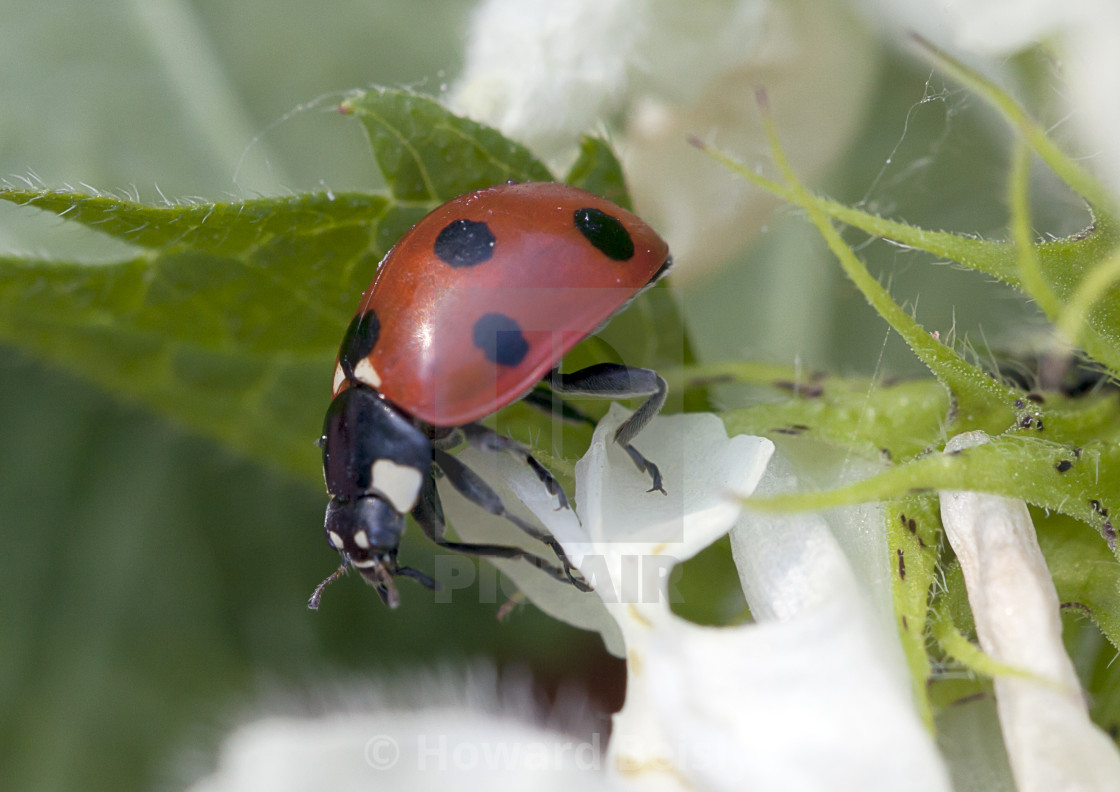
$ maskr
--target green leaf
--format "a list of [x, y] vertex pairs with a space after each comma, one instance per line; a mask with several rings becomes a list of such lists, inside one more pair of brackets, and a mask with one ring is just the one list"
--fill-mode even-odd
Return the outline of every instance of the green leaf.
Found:
[[580, 154], [566, 178], [567, 183], [599, 195], [629, 210], [632, 208], [621, 164], [607, 143], [600, 139], [585, 136], [581, 141]]
[[[790, 495], [751, 501], [754, 506], [772, 509], [820, 509], [838, 505], [885, 499], [936, 489], [959, 489], [1004, 494], [1082, 520], [1100, 531], [1115, 554], [1119, 551], [1109, 513], [1114, 507], [1110, 494], [1120, 482], [1112, 468], [1120, 459], [1115, 452], [1117, 409], [1113, 400], [1075, 404], [1057, 399], [1043, 407], [1042, 400], [1001, 382], [970, 363], [921, 327], [871, 274], [833, 226], [834, 206], [810, 193], [797, 178], [786, 158], [763, 96], [763, 122], [775, 162], [786, 183], [777, 184], [713, 151], [713, 156], [746, 179], [803, 207], [847, 274], [875, 310], [893, 327], [952, 395], [952, 406], [939, 439], [979, 428], [996, 438], [986, 449], [916, 460], [867, 480], [830, 492]], [[1026, 159], [1022, 152], [1015, 157], [1010, 192], [1013, 211], [1013, 233], [1019, 252], [1014, 264], [1027, 287], [1036, 289], [1044, 309], [1059, 310], [1047, 279], [1049, 260], [1028, 241], [1029, 213], [1026, 197]], [[1107, 337], [1120, 329], [1120, 323], [1104, 322], [1098, 342], [1088, 350], [1103, 355], [1105, 364], [1120, 358], [1120, 348]], [[1086, 302], [1098, 300], [1120, 275], [1120, 259], [1101, 264], [1105, 273]], [[1069, 274], [1093, 264], [1076, 258], [1060, 263], [1068, 282], [1077, 280]], [[1056, 148], [1042, 147], [1028, 135], [1028, 141], [1054, 165]], [[1063, 172], [1077, 186], [1086, 186], [1074, 168]], [[921, 234], [915, 229], [910, 241], [921, 245]], [[1075, 238], [1066, 244], [1079, 247], [1085, 240]], [[878, 226], [878, 219], [863, 216], [870, 226]], [[1120, 318], [1120, 298], [1114, 306]], [[986, 243], [969, 246], [983, 250]]]
[[77, 372], [124, 399], [137, 400], [255, 458], [317, 479], [317, 460], [311, 441], [316, 437], [323, 400], [328, 396], [331, 361], [354, 302], [373, 276], [381, 253], [375, 240], [384, 222], [402, 222], [387, 214], [388, 201], [377, 196], [309, 196], [179, 208], [151, 208], [100, 196], [48, 193], [22, 197], [9, 192], [0, 196], [54, 209], [62, 215], [121, 238], [141, 242], [152, 250], [134, 259], [105, 265], [0, 258], [0, 337]]
[[[124, 399], [138, 401], [263, 463], [278, 465], [316, 482], [320, 478], [318, 453], [314, 448], [330, 387], [332, 363], [344, 328], [388, 248], [430, 209], [465, 192], [510, 180], [552, 180], [550, 172], [526, 149], [479, 123], [455, 117], [431, 98], [381, 88], [350, 97], [341, 105], [345, 116], [363, 123], [389, 195], [317, 193], [234, 202], [150, 206], [108, 195], [45, 190], [3, 189], [0, 199], [49, 212], [135, 246], [139, 253], [130, 259], [104, 264], [0, 258], [0, 339], [66, 367]], [[589, 340], [574, 358], [602, 356], [611, 349], [633, 365], [673, 366], [692, 360], [678, 308], [666, 290], [649, 290], [605, 332], [604, 339]], [[572, 177], [583, 186], [628, 202], [619, 162], [602, 141], [587, 139]], [[536, 412], [514, 410], [524, 438], [531, 441], [549, 422]], [[585, 433], [576, 428], [570, 439], [556, 444], [556, 458], [576, 459], [586, 447]]]
[[525, 147], [509, 140], [490, 127], [452, 115], [434, 99], [397, 90], [380, 88], [349, 97], [341, 106], [342, 112], [356, 117], [365, 127], [375, 157], [393, 196], [400, 203], [421, 203], [430, 208], [467, 192], [509, 181], [553, 181], [553, 175]]
[[308, 235], [344, 227], [358, 228], [378, 221], [390, 206], [389, 200], [380, 195], [314, 193], [278, 198], [259, 199], [240, 202], [150, 206], [108, 195], [91, 195], [68, 191], [0, 189], [0, 199], [50, 212], [127, 243], [153, 250], [187, 250], [227, 256], [241, 255], [286, 235]]
[[318, 453], [313, 446], [329, 391], [333, 358], [349, 317], [386, 251], [418, 219], [441, 202], [475, 188], [514, 179], [551, 179], [550, 173], [527, 150], [480, 124], [453, 116], [432, 99], [389, 90], [376, 90], [349, 98], [342, 109], [365, 125], [390, 195], [316, 193], [248, 201], [149, 206], [107, 195], [45, 190], [0, 189], [0, 199], [49, 212], [135, 246], [140, 252], [130, 259], [104, 264], [13, 258], [0, 259], [0, 338], [83, 376], [123, 399], [137, 401], [266, 464], [280, 466], [316, 482], [320, 479]]
[[1064, 515], [1056, 514], [1044, 515], [1037, 511], [1033, 515], [1040, 546], [1053, 579], [1063, 608], [1087, 617], [1095, 623], [1116, 649], [1120, 649], [1120, 569], [1104, 544], [1080, 523]]
[[772, 510], [820, 510], [836, 506], [880, 500], [933, 490], [966, 490], [1007, 496], [1072, 517], [1094, 527], [1114, 545], [1115, 537], [1111, 514], [1120, 504], [1114, 493], [1120, 492], [1120, 444], [1113, 438], [1093, 440], [1079, 447], [1021, 434], [1006, 434], [983, 445], [950, 454], [926, 456], [888, 470], [869, 479], [832, 491], [750, 499], [751, 507]]
[[941, 443], [950, 402], [944, 388], [934, 381], [912, 381], [886, 385], [866, 380], [821, 377], [799, 384], [785, 376], [770, 379], [770, 384], [792, 397], [779, 400], [768, 399], [749, 407], [730, 410], [721, 414], [729, 432], [774, 435], [799, 435], [827, 442], [870, 457], [882, 455], [888, 460], [905, 460]]
[[946, 653], [969, 670], [988, 677], [1010, 676], [1033, 680], [1041, 684], [1047, 684], [1047, 680], [1039, 677], [1024, 669], [998, 662], [973, 643], [958, 629], [947, 609], [942, 608], [934, 617], [931, 626], [931, 635]]
[[931, 593], [935, 585], [941, 527], [938, 501], [928, 494], [895, 499], [884, 506], [889, 554], [895, 573], [892, 577], [892, 597], [900, 642], [910, 671], [914, 698], [924, 722], [932, 732], [934, 724], [928, 686], [933, 671], [927, 651], [926, 626], [929, 619]]

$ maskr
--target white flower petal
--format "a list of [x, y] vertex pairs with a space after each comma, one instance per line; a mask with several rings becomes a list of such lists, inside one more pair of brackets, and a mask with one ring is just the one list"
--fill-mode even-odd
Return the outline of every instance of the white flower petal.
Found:
[[[668, 789], [687, 788], [793, 790], [949, 790], [947, 775], [932, 741], [915, 712], [899, 650], [867, 592], [858, 583], [850, 562], [824, 520], [817, 515], [771, 516], [745, 515], [732, 533], [733, 548], [757, 624], [731, 628], [700, 627], [675, 617], [665, 606], [646, 606], [621, 618], [630, 670], [626, 705], [616, 718], [610, 753], [611, 769], [642, 785]], [[772, 489], [784, 473], [772, 463], [759, 489]], [[877, 517], [852, 510], [854, 527]]]
[[[583, 531], [583, 541], [560, 540], [586, 575], [585, 553], [600, 559], [608, 578], [595, 588], [607, 603], [634, 601], [623, 589], [624, 567], [634, 559], [664, 558], [664, 573], [672, 564], [687, 560], [727, 532], [737, 519], [741, 507], [733, 496], [750, 494], [761, 477], [774, 447], [766, 438], [740, 436], [728, 439], [721, 420], [710, 414], [661, 416], [643, 431], [635, 445], [660, 467], [667, 495], [649, 491], [649, 477], [637, 469], [621, 447], [613, 441], [614, 432], [630, 413], [615, 404], [598, 426], [589, 451], [576, 466], [577, 508]], [[643, 589], [641, 600], [657, 599]]]
[[907, 688], [885, 664], [878, 642], [872, 638], [859, 603], [840, 599], [793, 620], [729, 628], [700, 627], [673, 617], [642, 633], [627, 629], [629, 675], [626, 706], [615, 718], [610, 755], [611, 769], [644, 785], [658, 776], [667, 788], [798, 790], [949, 790], [943, 767], [912, 706]]
[[[859, 594], [879, 617], [885, 635], [895, 635], [891, 587], [893, 571], [885, 551], [886, 528], [881, 509], [876, 503], [833, 510], [826, 516], [753, 514], [732, 532], [732, 546], [748, 603], [757, 620], [786, 620], [840, 595], [845, 599]], [[816, 481], [816, 487], [827, 488], [863, 478], [873, 472], [869, 465], [856, 464], [841, 457], [833, 458], [818, 451], [814, 461], [824, 468], [816, 473], [827, 478], [827, 483]], [[761, 496], [796, 490], [799, 481], [790, 462], [780, 454], [772, 462], [756, 493]]]
[[[498, 570], [516, 586], [501, 593], [507, 596], [520, 592], [547, 614], [579, 628], [600, 633], [609, 652], [620, 657], [624, 655], [624, 644], [617, 623], [607, 612], [600, 599], [592, 593], [581, 592], [569, 584], [557, 581], [521, 560], [490, 559], [478, 566], [480, 576], [488, 576], [490, 565]], [[563, 543], [567, 537], [581, 538], [582, 530], [574, 510], [556, 510], [556, 497], [548, 494], [538, 478], [520, 461], [509, 456], [467, 449], [458, 456], [460, 460], [481, 475], [500, 496], [507, 508], [532, 522], [534, 514], [545, 518], [539, 521]], [[448, 522], [457, 536], [465, 541], [514, 545], [554, 562], [552, 554], [543, 544], [529, 537], [514, 526], [480, 509], [447, 486], [441, 485], [440, 492]], [[447, 576], [440, 574], [439, 566], [455, 564], [456, 569], [467, 562], [458, 557], [445, 556], [437, 558], [436, 576], [445, 588], [435, 596], [451, 601], [458, 596], [447, 584]], [[522, 504], [532, 510], [528, 514]]]
[[[657, 559], [666, 573], [642, 581], [639, 596], [655, 585], [656, 597], [637, 596], [624, 585], [603, 596], [601, 607], [615, 619], [624, 638], [629, 675], [625, 708], [616, 716], [608, 760], [608, 770], [644, 789], [710, 789], [949, 790], [947, 774], [931, 738], [916, 715], [891, 618], [882, 609], [889, 574], [857, 574], [843, 546], [872, 555], [884, 566], [882, 514], [872, 507], [839, 511], [827, 522], [819, 516], [744, 517], [733, 533], [734, 550], [758, 624], [727, 628], [697, 626], [672, 614], [663, 584], [673, 564], [692, 555], [724, 532], [738, 509], [726, 509], [726, 492], [752, 490], [772, 449], [768, 442], [745, 438], [726, 439], [721, 422], [707, 415], [660, 418], [639, 436], [638, 448], [662, 466], [669, 498], [646, 492], [648, 480], [610, 440], [625, 412], [616, 407], [597, 429], [594, 445], [577, 467], [579, 523], [570, 513], [558, 512], [536, 478], [515, 460], [499, 461], [513, 487], [587, 571], [588, 559], [601, 559], [604, 566], [625, 580], [627, 559]], [[785, 485], [788, 467], [767, 472], [762, 487], [771, 492]], [[542, 577], [536, 570], [507, 567], [512, 574]], [[541, 606], [555, 607], [551, 590]], [[848, 533], [841, 543], [832, 531]], [[877, 582], [868, 589], [861, 576]]]
[[[1011, 768], [1020, 792], [1063, 790], [1120, 790], [1120, 758], [1115, 743], [1090, 721], [1077, 677], [1062, 641], [1059, 602], [1024, 501], [965, 491], [941, 492], [942, 518], [948, 538], [961, 564], [981, 648], [997, 662], [1028, 671], [1037, 679], [1001, 675], [994, 680], [997, 706]], [[945, 451], [959, 450], [989, 441], [984, 432], [973, 432], [952, 438]]]
[[[516, 509], [520, 500], [557, 539], [584, 575], [596, 586], [596, 598], [550, 578], [521, 561], [494, 562], [541, 609], [576, 626], [600, 631], [612, 652], [622, 656], [623, 646], [615, 618], [610, 617], [603, 605], [637, 605], [665, 600], [668, 574], [677, 562], [687, 559], [729, 530], [740, 512], [734, 494], [749, 494], [760, 478], [774, 446], [767, 439], [742, 436], [729, 439], [721, 420], [708, 414], [658, 416], [642, 432], [634, 444], [661, 468], [667, 495], [649, 491], [650, 480], [613, 441], [613, 432], [630, 413], [614, 404], [597, 428], [589, 452], [577, 465], [576, 512], [556, 509], [556, 499], [548, 494], [528, 467], [512, 457], [467, 450], [459, 458], [482, 474], [503, 498], [508, 508]], [[441, 492], [450, 521], [460, 536], [469, 541], [513, 543], [547, 557], [547, 549], [443, 488]]]
[[535, 790], [612, 789], [601, 771], [600, 738], [581, 740], [498, 716], [451, 709], [387, 711], [375, 714], [339, 714], [318, 718], [267, 718], [238, 729], [224, 744], [216, 773], [193, 788], [195, 792], [364, 792], [374, 788], [478, 790], [488, 792]]

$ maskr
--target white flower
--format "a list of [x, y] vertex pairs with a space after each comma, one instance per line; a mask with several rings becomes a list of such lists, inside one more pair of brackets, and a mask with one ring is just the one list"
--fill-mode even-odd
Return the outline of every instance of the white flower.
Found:
[[487, 0], [474, 11], [463, 72], [450, 93], [452, 108], [496, 127], [565, 168], [580, 133], [608, 134], [621, 156], [637, 210], [663, 234], [676, 254], [678, 279], [724, 262], [766, 224], [775, 201], [736, 179], [687, 143], [687, 135], [697, 135], [748, 161], [766, 156], [754, 93], [758, 85], [766, 88], [788, 152], [807, 177], [831, 163], [857, 130], [874, 85], [877, 47], [842, 4], [794, 0], [727, 0], [683, 3], [678, 0]]
[[[891, 790], [948, 790], [947, 777], [933, 743], [916, 714], [884, 592], [870, 592], [860, 583], [833, 530], [883, 558], [882, 514], [876, 509], [846, 510], [830, 522], [818, 516], [775, 517], [743, 516], [728, 495], [753, 491], [773, 448], [762, 438], [727, 438], [720, 420], [708, 414], [659, 417], [635, 441], [644, 454], [662, 466], [669, 498], [645, 492], [648, 482], [610, 438], [626, 413], [615, 406], [598, 428], [590, 450], [577, 467], [576, 514], [559, 511], [533, 474], [514, 460], [490, 460], [589, 578], [606, 569], [611, 577], [595, 579], [599, 601], [621, 630], [629, 672], [626, 704], [615, 720], [607, 767], [618, 777], [648, 788]], [[666, 580], [673, 564], [691, 557], [733, 526], [732, 541], [756, 624], [733, 627], [700, 627], [671, 613]], [[566, 589], [523, 564], [500, 564], [544, 609], [564, 614], [572, 603], [557, 607], [553, 595]], [[763, 485], [770, 489], [785, 485], [788, 476], [768, 471]], [[639, 586], [618, 585], [628, 571], [642, 570]], [[489, 462], [481, 453], [471, 453], [469, 462], [477, 468]], [[462, 527], [467, 514], [456, 507], [453, 518]], [[587, 610], [592, 595], [572, 595]], [[471, 520], [468, 538], [481, 540]]]
[[[543, 607], [598, 612], [614, 625], [628, 661], [627, 699], [616, 719], [604, 763], [595, 733], [576, 738], [532, 722], [517, 708], [495, 706], [494, 680], [475, 679], [456, 696], [420, 694], [413, 707], [398, 701], [316, 719], [268, 718], [239, 729], [225, 744], [217, 772], [196, 787], [196, 792], [267, 789], [271, 792], [365, 789], [375, 784], [466, 789], [679, 789], [852, 790], [949, 790], [945, 770], [913, 707], [890, 623], [842, 550], [882, 546], [882, 518], [874, 508], [848, 510], [829, 520], [813, 515], [784, 518], [741, 516], [737, 495], [789, 487], [786, 469], [766, 468], [774, 447], [765, 438], [727, 437], [720, 419], [710, 415], [659, 416], [640, 435], [636, 444], [661, 467], [668, 496], [646, 492], [648, 481], [611, 439], [626, 413], [616, 405], [598, 427], [590, 450], [577, 466], [576, 514], [559, 510], [529, 468], [511, 457], [468, 451], [462, 457], [492, 480], [498, 467], [598, 588], [583, 595], [523, 563], [501, 563]], [[733, 527], [733, 548], [757, 624], [706, 628], [679, 618], [669, 608], [667, 572]], [[462, 538], [479, 541], [475, 526], [494, 524], [494, 518], [468, 520], [476, 506], [447, 502]], [[558, 591], [574, 599], [556, 606]]]
[[[946, 534], [961, 565], [981, 647], [994, 661], [1029, 672], [1034, 678], [1008, 675], [994, 678], [997, 709], [1010, 764], [1019, 792], [1054, 792], [1060, 790], [1120, 790], [1120, 758], [1115, 743], [1090, 721], [1074, 667], [1063, 646], [1058, 598], [1024, 501], [965, 491], [941, 492], [941, 511]], [[956, 451], [989, 441], [984, 432], [972, 432], [952, 438], [945, 451]]]
[[[578, 627], [600, 631], [612, 653], [623, 656], [622, 635], [630, 612], [654, 604], [647, 616], [659, 618], [669, 572], [676, 563], [688, 559], [727, 532], [741, 512], [733, 494], [748, 495], [763, 473], [773, 447], [767, 439], [741, 436], [728, 440], [721, 421], [713, 415], [660, 416], [644, 429], [635, 445], [660, 467], [668, 495], [647, 492], [650, 480], [608, 436], [627, 416], [621, 407], [614, 405], [600, 424], [588, 452], [576, 466], [575, 510], [556, 510], [556, 498], [549, 495], [525, 465], [515, 458], [467, 450], [459, 458], [482, 473], [502, 496], [509, 509], [522, 502], [559, 541], [576, 566], [595, 587], [596, 595], [586, 594], [544, 575], [521, 561], [493, 562], [541, 609]], [[494, 520], [446, 488], [441, 489], [450, 523], [466, 541], [514, 544], [541, 554], [543, 547], [503, 522]]]
[[546, 725], [542, 713], [534, 712], [531, 685], [499, 678], [492, 667], [477, 665], [465, 671], [445, 671], [425, 677], [413, 674], [402, 687], [400, 680], [380, 686], [356, 684], [347, 686], [347, 709], [317, 717], [285, 715], [262, 718], [239, 727], [223, 743], [214, 772], [191, 788], [193, 792], [361, 792], [372, 789], [444, 790], [491, 792], [534, 790], [595, 790], [613, 788], [602, 772], [602, 739], [590, 722], [581, 723], [576, 712], [563, 729]]

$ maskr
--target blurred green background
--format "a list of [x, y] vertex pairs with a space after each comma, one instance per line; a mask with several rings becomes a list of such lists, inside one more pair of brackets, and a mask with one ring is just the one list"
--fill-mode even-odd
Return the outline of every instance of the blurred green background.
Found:
[[[420, 588], [406, 587], [402, 609], [391, 613], [354, 579], [332, 587], [320, 613], [306, 611], [306, 596], [335, 563], [321, 536], [323, 491], [244, 461], [11, 348], [0, 347], [0, 790], [175, 788], [210, 767], [212, 750], [232, 723], [271, 706], [276, 694], [376, 677], [380, 671], [490, 658], [531, 667], [545, 697], [566, 679], [589, 685], [600, 709], [620, 705], [624, 670], [603, 652], [599, 638], [559, 625], [526, 606], [498, 624], [494, 606], [464, 596], [441, 608]], [[104, 2], [0, 0], [0, 175], [35, 175], [50, 187], [83, 183], [152, 201], [187, 196], [215, 199], [315, 189], [377, 189], [378, 179], [360, 128], [332, 111], [338, 91], [376, 83], [438, 93], [460, 67], [468, 0], [338, 1], [324, 7], [295, 0]], [[679, 293], [702, 359], [742, 357], [866, 375], [922, 375], [922, 370], [844, 280], [802, 218], [780, 209], [751, 251]], [[923, 104], [930, 69], [885, 46], [877, 89], [860, 137], [822, 185], [836, 197], [929, 227], [1002, 237], [1007, 132], [958, 89]], [[1014, 347], [1038, 321], [1033, 309], [1005, 289], [878, 242], [861, 251], [929, 328], [968, 337], [979, 350]], [[0, 205], [0, 246], [6, 251], [98, 260], [114, 256], [120, 247], [36, 211]], [[1042, 232], [1069, 233], [1085, 222], [1079, 207], [1043, 176], [1035, 223]], [[429, 546], [410, 536], [401, 555], [420, 568], [432, 567]], [[324, 361], [325, 394], [331, 361]]]

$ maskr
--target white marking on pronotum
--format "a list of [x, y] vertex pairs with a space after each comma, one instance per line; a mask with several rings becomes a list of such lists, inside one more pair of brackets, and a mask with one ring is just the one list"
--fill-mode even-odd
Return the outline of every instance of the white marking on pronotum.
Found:
[[332, 546], [336, 548], [336, 549], [340, 549], [344, 546], [344, 542], [341, 536], [337, 533], [331, 530], [328, 535], [329, 540]]
[[422, 474], [420, 470], [385, 459], [378, 459], [371, 467], [371, 486], [383, 495], [399, 513], [405, 514], [411, 511], [417, 502], [422, 482]]
[[351, 564], [356, 567], [363, 568], [368, 568], [376, 566], [381, 563], [380, 559], [374, 558], [376, 559], [352, 559]]
[[381, 385], [381, 379], [379, 375], [367, 358], [363, 358], [354, 367], [354, 375], [357, 380], [371, 387], [376, 388]]
[[364, 531], [355, 532], [353, 539], [355, 544], [360, 548], [365, 549], [370, 549], [370, 543], [367, 535]]
[[335, 369], [332, 389], [332, 393], [337, 393], [340, 387], [345, 380], [345, 374], [341, 365], [342, 364], [337, 364]]

